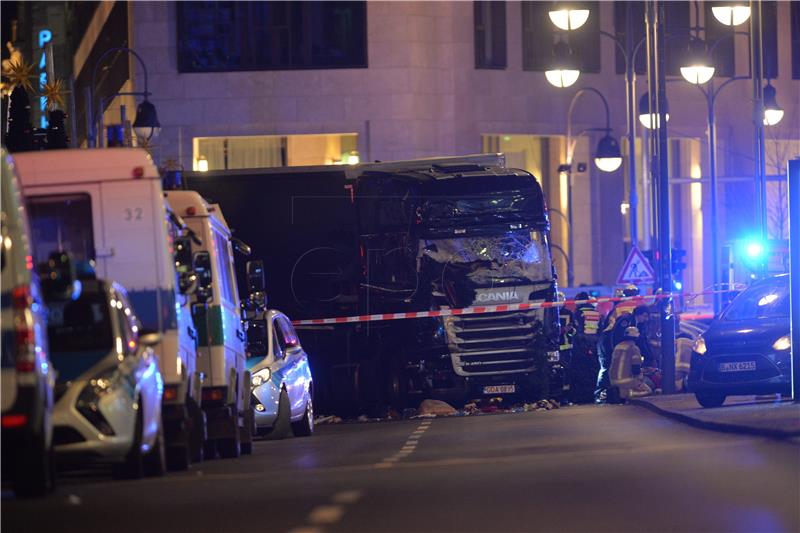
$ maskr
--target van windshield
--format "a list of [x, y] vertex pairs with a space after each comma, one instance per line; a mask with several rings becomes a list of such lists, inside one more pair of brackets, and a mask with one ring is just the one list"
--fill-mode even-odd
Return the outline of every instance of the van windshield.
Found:
[[35, 264], [45, 262], [53, 251], [71, 252], [74, 262], [95, 260], [95, 250], [92, 221], [91, 201], [89, 194], [68, 194], [70, 195], [32, 196], [28, 198], [29, 214]]

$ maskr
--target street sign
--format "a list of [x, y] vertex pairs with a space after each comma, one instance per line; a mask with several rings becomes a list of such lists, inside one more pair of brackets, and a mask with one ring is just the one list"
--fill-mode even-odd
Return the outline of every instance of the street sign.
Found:
[[656, 278], [654, 270], [647, 259], [637, 247], [633, 247], [617, 279], [617, 284], [621, 285], [628, 284], [651, 284], [656, 282]]

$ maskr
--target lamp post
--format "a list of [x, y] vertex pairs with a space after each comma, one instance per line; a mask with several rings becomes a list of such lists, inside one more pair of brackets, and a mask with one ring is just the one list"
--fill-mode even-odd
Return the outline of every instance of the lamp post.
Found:
[[[97, 120], [100, 124], [100, 132], [103, 128], [103, 115], [106, 101], [117, 96], [143, 96], [144, 100], [137, 106], [137, 114], [133, 126], [137, 136], [142, 139], [149, 140], [158, 134], [160, 130], [160, 125], [154, 105], [147, 98], [151, 94], [148, 90], [148, 72], [145, 64], [139, 54], [132, 49], [124, 47], [116, 47], [107, 50], [98, 58], [93, 67], [91, 82], [88, 93], [87, 111], [88, 143], [90, 147], [102, 146], [102, 141], [98, 139], [98, 133]], [[118, 92], [100, 99], [100, 103], [96, 119], [94, 113], [96, 80], [98, 68], [103, 60], [109, 55], [116, 52], [123, 52], [131, 54], [137, 59], [144, 72], [144, 91]]]
[[[611, 135], [612, 130], [610, 126], [610, 112], [607, 100], [599, 90], [591, 87], [586, 87], [577, 91], [570, 101], [567, 118], [566, 155], [566, 164], [559, 167], [559, 171], [567, 172], [567, 210], [569, 267], [568, 272], [568, 286], [574, 286], [574, 270], [571, 265], [574, 255], [572, 192], [573, 185], [571, 172], [574, 152], [578, 137], [591, 131], [601, 131], [605, 133], [598, 143], [594, 155], [594, 162], [598, 169], [605, 172], [614, 172], [622, 165], [622, 158], [617, 140]], [[575, 106], [580, 97], [587, 93], [596, 94], [602, 101], [605, 112], [606, 123], [605, 128], [593, 128], [583, 129], [573, 140], [572, 131], [572, 119]]]

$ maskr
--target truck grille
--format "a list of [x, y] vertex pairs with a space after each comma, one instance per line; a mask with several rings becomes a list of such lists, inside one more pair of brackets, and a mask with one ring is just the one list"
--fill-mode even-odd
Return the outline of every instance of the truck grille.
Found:
[[542, 312], [533, 310], [479, 315], [467, 315], [444, 317], [448, 344], [455, 372], [463, 376], [534, 371], [536, 355], [531, 346], [535, 336], [535, 331], [541, 324], [537, 316]]

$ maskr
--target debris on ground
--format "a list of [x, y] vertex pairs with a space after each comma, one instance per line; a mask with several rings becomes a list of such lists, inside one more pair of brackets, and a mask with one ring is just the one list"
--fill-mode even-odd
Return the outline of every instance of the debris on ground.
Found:
[[452, 416], [457, 413], [456, 409], [447, 403], [439, 400], [425, 399], [420, 405], [418, 409], [418, 417], [431, 416]]
[[342, 422], [342, 418], [334, 415], [328, 416], [318, 416], [314, 417], [314, 425], [331, 424], [336, 424]]

